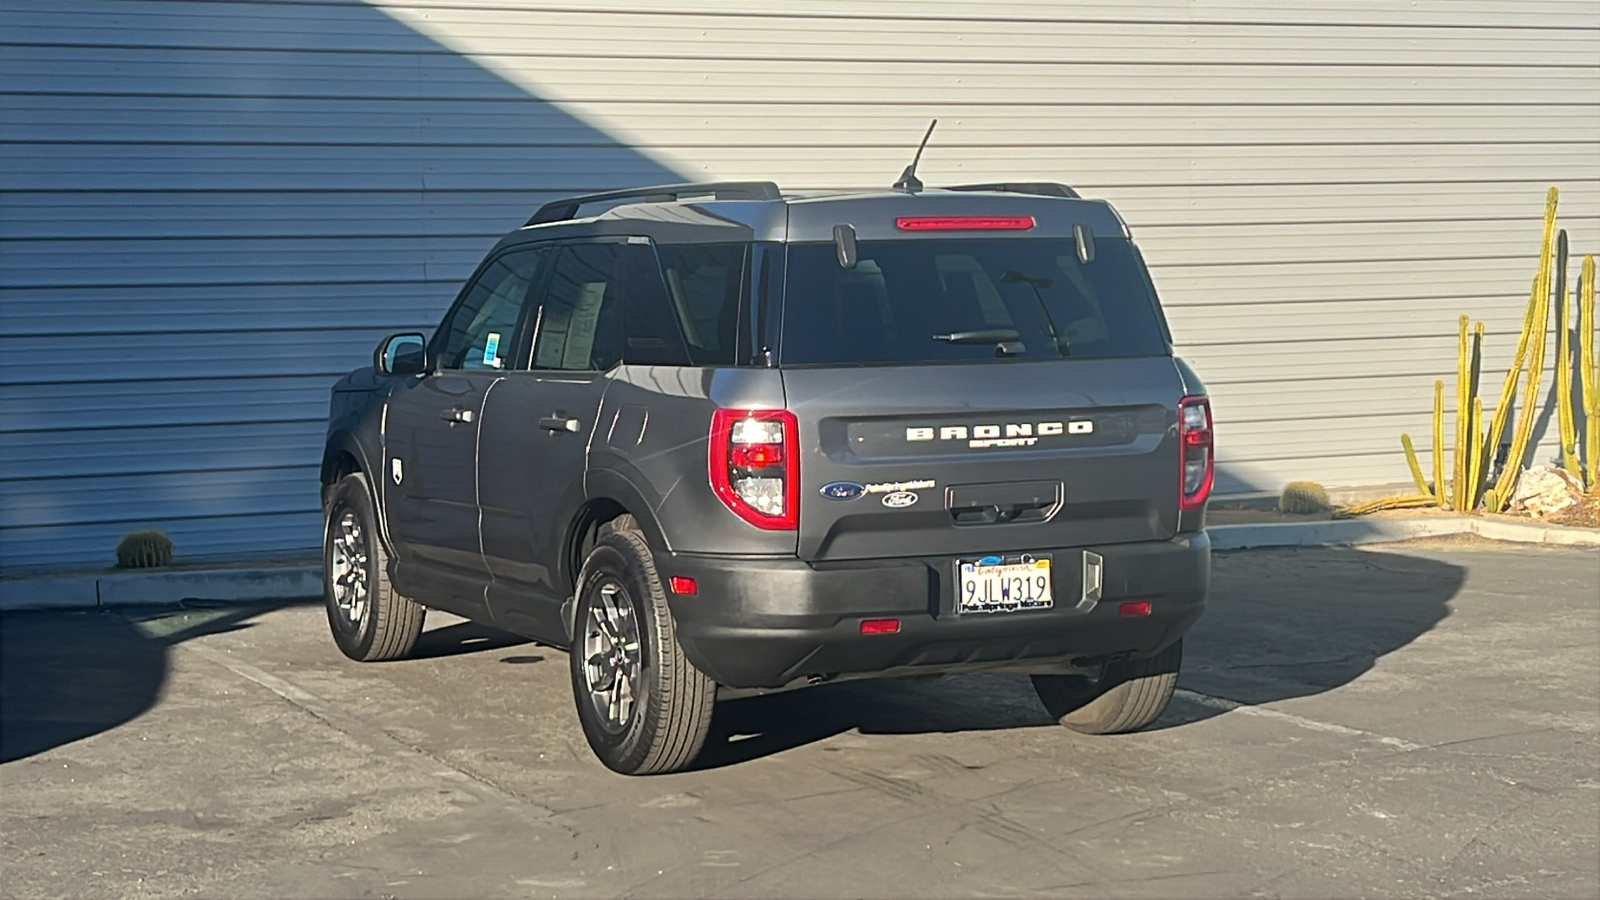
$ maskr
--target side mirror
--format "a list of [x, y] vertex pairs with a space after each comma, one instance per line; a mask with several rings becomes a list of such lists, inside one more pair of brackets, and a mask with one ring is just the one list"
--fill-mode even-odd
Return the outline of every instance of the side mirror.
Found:
[[1082, 223], [1073, 225], [1073, 233], [1078, 257], [1081, 263], [1086, 264], [1092, 262], [1095, 256], [1095, 249], [1094, 236], [1090, 226]]
[[401, 333], [388, 336], [378, 346], [374, 355], [374, 367], [380, 373], [399, 376], [419, 374], [428, 370], [426, 338], [421, 333]]

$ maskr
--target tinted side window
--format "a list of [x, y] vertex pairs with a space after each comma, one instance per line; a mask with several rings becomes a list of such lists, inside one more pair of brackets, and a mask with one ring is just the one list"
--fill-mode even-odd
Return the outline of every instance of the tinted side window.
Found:
[[629, 243], [618, 248], [618, 289], [622, 299], [625, 339], [624, 362], [639, 365], [690, 365], [690, 359], [663, 277], [655, 248], [647, 241]]
[[711, 245], [669, 245], [658, 248], [662, 269], [692, 362], [697, 365], [734, 365], [748, 245], [744, 244], [715, 244]]
[[539, 310], [534, 338], [532, 368], [551, 370], [607, 370], [621, 360], [622, 333], [616, 272], [618, 245], [607, 243], [569, 245], [559, 249], [545, 296]]
[[1129, 240], [1098, 238], [1094, 262], [1080, 264], [1072, 241], [1053, 238], [958, 238], [860, 242], [858, 265], [848, 270], [839, 266], [833, 244], [796, 244], [789, 247], [780, 356], [785, 365], [937, 362], [996, 359], [999, 340], [1008, 341], [1013, 359], [1096, 358], [1171, 354], [1155, 296], [1141, 257]]
[[543, 248], [527, 248], [504, 253], [489, 262], [469, 288], [444, 325], [440, 339], [440, 363], [443, 368], [457, 370], [498, 370], [506, 367], [512, 352], [519, 317], [530, 290], [536, 281]]

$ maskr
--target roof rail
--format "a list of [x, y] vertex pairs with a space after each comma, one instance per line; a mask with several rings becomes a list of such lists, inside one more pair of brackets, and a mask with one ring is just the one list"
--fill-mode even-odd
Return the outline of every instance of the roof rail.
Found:
[[1063, 184], [1043, 182], [1024, 182], [1008, 183], [989, 183], [952, 186], [944, 189], [954, 191], [985, 191], [1015, 193], [1077, 199], [1081, 196], [1071, 187]]
[[775, 183], [768, 181], [731, 181], [661, 185], [587, 194], [550, 201], [541, 206], [525, 225], [532, 225], [560, 221], [574, 218], [580, 207], [585, 204], [618, 200], [632, 200], [640, 202], [665, 202], [688, 196], [711, 194], [718, 200], [781, 200], [781, 193]]

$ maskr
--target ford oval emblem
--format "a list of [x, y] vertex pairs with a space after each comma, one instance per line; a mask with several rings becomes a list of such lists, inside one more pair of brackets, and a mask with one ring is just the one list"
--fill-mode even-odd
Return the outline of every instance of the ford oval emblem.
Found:
[[897, 509], [909, 507], [917, 503], [920, 495], [910, 491], [897, 491], [885, 495], [882, 502], [884, 506]]
[[826, 484], [820, 488], [820, 492], [824, 497], [834, 500], [851, 500], [860, 497], [865, 491], [864, 485], [858, 483], [846, 481], [838, 481]]

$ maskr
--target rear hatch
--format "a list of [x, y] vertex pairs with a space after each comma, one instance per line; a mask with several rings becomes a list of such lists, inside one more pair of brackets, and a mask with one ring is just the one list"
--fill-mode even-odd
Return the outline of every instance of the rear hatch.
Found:
[[1091, 260], [1084, 262], [1072, 238], [970, 235], [859, 241], [853, 267], [846, 268], [834, 243], [794, 244], [789, 247], [780, 352], [787, 406], [797, 419], [800, 448], [799, 554], [809, 561], [993, 553], [1167, 539], [1177, 531], [1180, 466], [1176, 422], [1183, 389], [1153, 290], [1137, 250], [1126, 238], [1098, 238]]

